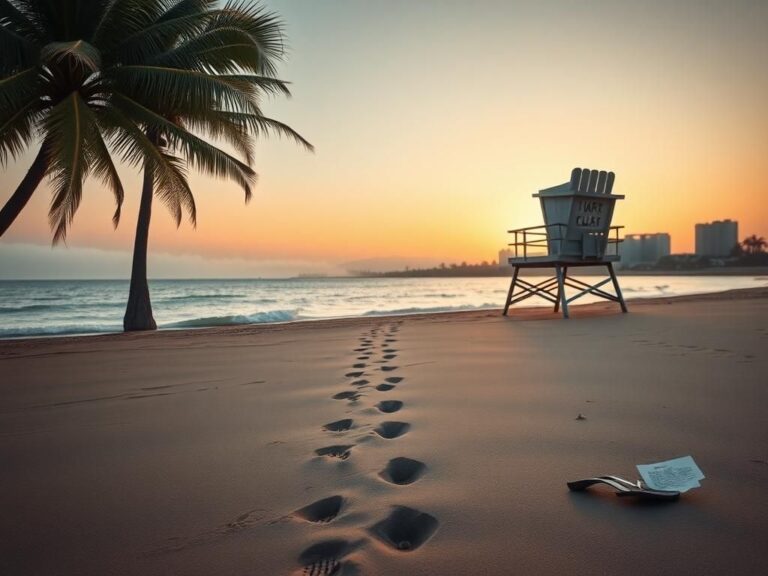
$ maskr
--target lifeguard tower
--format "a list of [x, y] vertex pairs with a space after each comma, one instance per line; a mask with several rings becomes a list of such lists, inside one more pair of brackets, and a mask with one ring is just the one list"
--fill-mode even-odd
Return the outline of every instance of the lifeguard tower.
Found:
[[[619, 261], [619, 230], [624, 226], [611, 226], [615, 202], [625, 196], [612, 193], [615, 176], [613, 172], [574, 168], [569, 182], [539, 191], [532, 197], [539, 198], [545, 225], [507, 231], [515, 236], [510, 246], [514, 247], [514, 256], [508, 259], [514, 270], [503, 313], [507, 315], [510, 306], [533, 296], [538, 296], [554, 304], [554, 311], [561, 309], [564, 317], [569, 318], [568, 304], [588, 294], [619, 303], [622, 312], [628, 312], [612, 264]], [[573, 268], [603, 266], [607, 269], [608, 277], [594, 283], [588, 283], [568, 275]], [[520, 270], [530, 268], [554, 268], [555, 275], [535, 284], [520, 277]], [[613, 285], [614, 295], [601, 288], [609, 282]], [[575, 291], [569, 296], [566, 292], [566, 287]]]

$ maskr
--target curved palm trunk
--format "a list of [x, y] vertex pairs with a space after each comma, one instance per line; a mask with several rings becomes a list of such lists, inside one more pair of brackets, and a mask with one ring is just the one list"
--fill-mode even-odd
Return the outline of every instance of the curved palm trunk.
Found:
[[145, 165], [141, 199], [135, 238], [129, 296], [124, 321], [124, 331], [154, 330], [158, 327], [153, 317], [147, 278], [147, 261], [148, 241], [153, 195], [153, 175], [151, 167]]
[[48, 147], [47, 143], [43, 143], [32, 165], [16, 190], [0, 211], [0, 237], [4, 234], [25, 206], [34, 192], [37, 188], [47, 172], [49, 162], [47, 153]]

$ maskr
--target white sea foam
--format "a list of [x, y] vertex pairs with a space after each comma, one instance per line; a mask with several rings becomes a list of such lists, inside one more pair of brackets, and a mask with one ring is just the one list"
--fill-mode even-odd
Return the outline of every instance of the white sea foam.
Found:
[[207, 327], [248, 324], [288, 322], [298, 319], [295, 311], [291, 310], [275, 310], [273, 311], [261, 312], [245, 315], [231, 315], [204, 317], [180, 321], [163, 325], [162, 328], [184, 328]]
[[497, 308], [501, 305], [498, 303], [486, 303], [478, 305], [450, 306], [411, 307], [407, 308], [390, 309], [370, 310], [363, 313], [362, 316], [377, 316], [400, 315], [436, 313], [466, 311], [481, 309], [490, 309]]

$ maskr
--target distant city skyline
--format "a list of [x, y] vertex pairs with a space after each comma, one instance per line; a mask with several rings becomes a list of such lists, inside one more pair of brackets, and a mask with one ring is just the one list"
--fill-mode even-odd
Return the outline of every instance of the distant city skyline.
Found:
[[[345, 1], [269, 0], [265, 5], [285, 18], [289, 53], [280, 75], [291, 82], [293, 100], [267, 100], [263, 110], [300, 131], [316, 146], [316, 154], [305, 153], [291, 143], [272, 140], [260, 142], [255, 167], [261, 178], [248, 207], [235, 184], [191, 176], [198, 206], [198, 229], [183, 223], [180, 230], [158, 202], [150, 234], [150, 252], [164, 256], [150, 265], [149, 277], [169, 277], [196, 267], [200, 275], [262, 275], [334, 272], [348, 262], [479, 262], [507, 243], [506, 230], [540, 223], [539, 207], [530, 194], [566, 180], [573, 166], [598, 166], [616, 172], [616, 192], [627, 196], [613, 218], [629, 230], [664, 230], [672, 235], [672, 252], [694, 252], [695, 234], [689, 222], [707, 222], [726, 214], [739, 221], [741, 235], [768, 236], [768, 204], [763, 191], [768, 178], [768, 121], [764, 97], [768, 90], [768, 3], [744, 0], [730, 3], [672, 2], [578, 4], [564, 1], [466, 3], [450, 1], [359, 3]], [[122, 262], [132, 247], [140, 185], [138, 173], [121, 166], [126, 195], [120, 228], [111, 229], [112, 200], [95, 181], [88, 182], [66, 246], [51, 251], [48, 223], [49, 188], [44, 185], [0, 242], [0, 275], [13, 278], [31, 265], [41, 277], [56, 258], [73, 271], [90, 269], [89, 251], [99, 250]], [[28, 153], [3, 171], [0, 204], [5, 202], [32, 162]], [[584, 31], [574, 43], [573, 30]]]
[[[730, 256], [735, 246], [743, 240], [739, 235], [739, 225], [737, 220], [729, 218], [708, 222], [692, 224], [696, 243], [693, 250], [689, 252], [676, 252], [671, 249], [672, 243], [671, 233], [663, 231], [647, 232], [635, 232], [625, 231], [619, 252], [621, 256], [621, 264], [625, 267], [640, 264], [654, 264], [659, 258], [672, 254], [694, 254], [698, 256], [719, 257], [725, 257]], [[514, 249], [503, 248], [498, 251], [498, 264], [505, 264], [508, 258], [514, 256]]]

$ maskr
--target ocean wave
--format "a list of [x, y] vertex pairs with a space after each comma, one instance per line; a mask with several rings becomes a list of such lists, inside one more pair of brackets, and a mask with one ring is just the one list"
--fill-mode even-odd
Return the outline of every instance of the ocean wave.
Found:
[[38, 336], [78, 335], [121, 332], [123, 329], [122, 325], [80, 325], [72, 324], [44, 327], [39, 326], [31, 327], [20, 327], [0, 328], [0, 338], [18, 338]]
[[13, 306], [0, 306], [0, 315], [5, 314], [21, 313], [23, 312], [53, 310], [63, 308], [65, 306], [61, 305], [39, 304], [29, 304], [31, 305]]
[[209, 300], [232, 299], [244, 298], [248, 296], [244, 294], [187, 294], [189, 295], [173, 296], [168, 296], [161, 299], [168, 301], [190, 301]]
[[295, 310], [275, 310], [273, 311], [260, 312], [248, 315], [232, 315], [205, 317], [198, 318], [176, 322], [163, 325], [162, 328], [192, 328], [221, 326], [264, 323], [281, 322], [287, 322], [295, 320], [299, 317]]
[[496, 308], [500, 307], [500, 303], [486, 303], [479, 305], [421, 307], [414, 307], [397, 309], [379, 310], [372, 310], [362, 313], [363, 316], [405, 315], [410, 314], [418, 314], [474, 310]]

